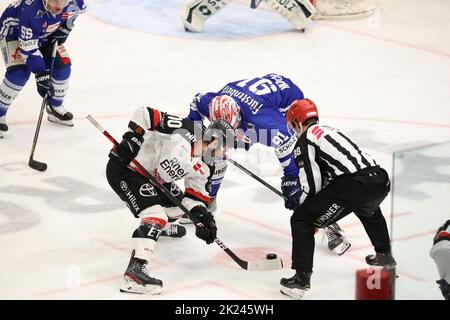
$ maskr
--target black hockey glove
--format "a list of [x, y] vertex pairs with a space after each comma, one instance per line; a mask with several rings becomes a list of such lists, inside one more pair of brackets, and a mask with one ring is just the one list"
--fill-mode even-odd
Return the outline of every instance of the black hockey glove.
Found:
[[46, 70], [46, 71], [38, 73], [37, 72], [35, 76], [37, 88], [38, 93], [43, 97], [48, 93], [48, 97], [52, 97], [54, 94], [54, 90], [51, 76], [49, 70]]
[[144, 140], [142, 136], [133, 132], [128, 131], [123, 135], [123, 139], [119, 145], [114, 147], [111, 151], [109, 155], [110, 158], [114, 158], [118, 159], [120, 163], [124, 166], [129, 165], [132, 160], [136, 157]]
[[62, 24], [51, 36], [51, 40], [50, 41], [51, 43], [58, 42], [59, 45], [63, 44], [67, 39], [72, 29], [68, 28], [66, 24]]
[[202, 226], [196, 226], [196, 236], [202, 240], [209, 244], [213, 243], [217, 236], [217, 230], [214, 218], [211, 213], [207, 212], [206, 208], [202, 206], [197, 206], [192, 208], [190, 212], [204, 225]]
[[281, 186], [282, 192], [285, 199], [285, 207], [291, 210], [295, 210], [300, 203], [300, 197], [302, 193], [302, 189], [300, 183], [299, 178], [294, 176], [283, 176]]

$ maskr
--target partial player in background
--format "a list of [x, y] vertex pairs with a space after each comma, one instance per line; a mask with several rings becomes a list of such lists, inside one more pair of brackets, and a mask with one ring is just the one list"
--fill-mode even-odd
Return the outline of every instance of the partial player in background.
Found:
[[[303, 31], [308, 27], [309, 22], [314, 14], [316, 13], [316, 10], [309, 0], [250, 0], [249, 3], [251, 8], [256, 9], [260, 4], [262, 2], [273, 10], [277, 12], [289, 21], [294, 28]], [[205, 21], [221, 10], [233, 0], [187, 0], [183, 6], [181, 16], [186, 31], [195, 32], [203, 32]]]
[[[209, 192], [215, 157], [222, 157], [227, 148], [225, 138], [234, 139], [232, 127], [224, 120], [213, 121], [203, 135], [201, 127], [197, 129], [192, 121], [184, 119], [147, 107], [137, 108], [128, 125], [128, 130], [123, 136], [122, 142], [110, 151], [106, 174], [109, 184], [116, 193], [126, 204], [135, 217], [140, 219], [140, 226], [132, 233], [133, 250], [128, 267], [125, 273], [121, 292], [160, 294], [162, 289], [162, 281], [151, 277], [148, 272], [148, 265], [153, 255], [158, 238], [162, 235], [180, 237], [186, 234], [184, 227], [180, 226], [184, 231], [180, 234], [179, 229], [176, 235], [167, 229], [168, 221], [176, 221], [184, 212], [175, 206], [166, 195], [141, 174], [139, 169], [131, 162], [134, 158], [167, 189], [194, 215], [198, 218], [202, 225], [196, 225], [196, 235], [208, 244], [212, 243], [216, 237], [217, 230], [213, 216], [206, 209], [210, 201]], [[184, 179], [185, 189], [184, 195], [174, 181]]]
[[[235, 147], [243, 147], [248, 150], [256, 142], [273, 148], [283, 170], [281, 189], [286, 200], [285, 207], [291, 210], [295, 209], [299, 203], [301, 188], [298, 176], [298, 170], [294, 162], [292, 149], [298, 138], [289, 132], [286, 125], [285, 116], [288, 107], [293, 101], [303, 98], [303, 93], [297, 85], [284, 76], [272, 73], [259, 77], [230, 82], [217, 92], [200, 93], [196, 95], [191, 103], [188, 118], [196, 121], [226, 119], [236, 130], [236, 136], [242, 141]], [[341, 255], [351, 246], [348, 240], [344, 238], [338, 225], [333, 228], [326, 228], [329, 249]], [[227, 168], [227, 161], [225, 159], [216, 161], [216, 170], [212, 178], [211, 201], [210, 211], [214, 213], [217, 207], [216, 197]], [[180, 223], [188, 223], [188, 219], [182, 218]]]
[[374, 247], [376, 254], [367, 256], [365, 261], [371, 266], [394, 267], [396, 263], [391, 253], [390, 239], [385, 219], [381, 212], [380, 205], [390, 191], [390, 181], [388, 175], [384, 169], [380, 167], [370, 155], [363, 151], [351, 140], [337, 129], [331, 127], [318, 124], [319, 120], [318, 109], [310, 99], [301, 99], [293, 102], [286, 114], [286, 122], [299, 138], [294, 148], [295, 163], [297, 164], [302, 188], [300, 203], [291, 217], [291, 231], [293, 239], [292, 252], [292, 269], [296, 270], [294, 277], [281, 279], [281, 292], [294, 298], [302, 299], [306, 291], [310, 290], [310, 280], [313, 270], [313, 259], [315, 247], [314, 234], [316, 228], [323, 228], [329, 226], [352, 212], [360, 219]]
[[[47, 104], [46, 108], [49, 121], [73, 127], [73, 115], [63, 107], [63, 100], [66, 95], [71, 71], [71, 61], [65, 49], [64, 44], [74, 26], [74, 21], [79, 14], [85, 11], [84, 0], [19, 0], [11, 3], [3, 13], [0, 19], [0, 44], [6, 68], [5, 76], [0, 86], [0, 136], [8, 130], [6, 119], [7, 111], [27, 82], [32, 72], [35, 76], [37, 91], [43, 97], [48, 94]], [[53, 72], [50, 76], [49, 65], [52, 49], [54, 41], [59, 42]]]
[[437, 266], [440, 277], [440, 280], [437, 281], [444, 297], [446, 300], [450, 300], [450, 220], [447, 220], [438, 230], [433, 240], [433, 245], [430, 252], [430, 255], [434, 260]]

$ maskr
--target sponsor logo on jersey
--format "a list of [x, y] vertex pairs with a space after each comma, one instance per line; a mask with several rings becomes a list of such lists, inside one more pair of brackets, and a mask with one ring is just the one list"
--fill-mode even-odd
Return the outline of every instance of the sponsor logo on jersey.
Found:
[[173, 159], [169, 161], [168, 159], [165, 160], [160, 163], [160, 165], [164, 171], [166, 171], [170, 178], [174, 180], [176, 180], [180, 179], [188, 173], [183, 169], [182, 168], [178, 160], [174, 157]]
[[185, 133], [185, 137], [191, 142], [194, 143], [198, 140], [197, 139], [194, 134], [193, 134], [188, 131]]
[[140, 211], [140, 208], [137, 204], [137, 200], [134, 194], [130, 191], [129, 191], [124, 195], [128, 198], [129, 202], [127, 204], [129, 207], [130, 203], [136, 212]]
[[297, 137], [295, 136], [291, 136], [291, 137], [287, 143], [276, 149], [275, 150], [276, 155], [281, 158], [286, 156], [293, 151], [292, 150], [292, 149], [297, 141]]
[[126, 182], [125, 181], [121, 181], [120, 184], [120, 186], [123, 191], [127, 191], [128, 190], [128, 186]]
[[172, 195], [176, 197], [177, 196], [181, 194], [181, 190], [178, 186], [177, 184], [173, 183], [172, 182], [170, 191]]
[[150, 183], [146, 183], [141, 186], [139, 192], [141, 196], [146, 197], [156, 196], [157, 194], [156, 190], [155, 189]]
[[294, 158], [296, 158], [300, 156], [301, 156], [301, 149], [302, 148], [299, 147], [295, 148], [293, 152], [294, 154]]
[[38, 49], [38, 41], [37, 39], [25, 41], [21, 39], [19, 39], [19, 45], [22, 50], [26, 51], [30, 51], [36, 49]]
[[55, 32], [58, 28], [60, 24], [60, 22], [57, 22], [57, 23], [50, 25], [48, 25], [46, 29], [46, 33], [51, 33]]

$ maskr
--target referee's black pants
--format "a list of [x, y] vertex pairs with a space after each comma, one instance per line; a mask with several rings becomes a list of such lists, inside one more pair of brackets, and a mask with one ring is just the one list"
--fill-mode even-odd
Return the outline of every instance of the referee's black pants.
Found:
[[316, 227], [323, 228], [341, 219], [353, 211], [362, 223], [376, 252], [386, 253], [390, 251], [390, 241], [386, 223], [379, 206], [390, 191], [390, 183], [388, 175], [384, 169], [377, 166], [364, 169], [352, 174], [339, 176], [323, 189], [315, 195], [309, 196], [294, 212], [291, 218], [291, 229], [293, 241], [292, 254], [292, 269], [299, 271], [312, 272], [315, 243], [314, 235]]

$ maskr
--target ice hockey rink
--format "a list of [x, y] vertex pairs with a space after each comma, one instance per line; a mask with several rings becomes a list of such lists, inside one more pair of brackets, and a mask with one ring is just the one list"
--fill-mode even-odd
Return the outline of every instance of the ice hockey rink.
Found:
[[[393, 225], [393, 253], [397, 261], [396, 299], [443, 299], [435, 281], [439, 276], [429, 252], [436, 229], [450, 217], [450, 144], [439, 144], [450, 141], [450, 2], [446, 0], [423, 1], [417, 0], [379, 0], [382, 10], [372, 17], [354, 21], [314, 22], [306, 33], [295, 32], [286, 21], [275, 13], [249, 9], [237, 0], [208, 21], [203, 34], [185, 34], [179, 17], [182, 1], [87, 0], [88, 12], [77, 19], [76, 26], [66, 45], [73, 62], [71, 85], [64, 105], [76, 116], [74, 128], [57, 126], [44, 119], [34, 157], [49, 164], [46, 172], [36, 172], [27, 165], [41, 101], [32, 78], [10, 109], [6, 120], [10, 128], [0, 147], [0, 299], [168, 299], [172, 300], [237, 299], [290, 299], [279, 293], [279, 278], [293, 275], [290, 265], [290, 214], [279, 197], [230, 164], [218, 201], [219, 210], [216, 216], [219, 238], [244, 260], [259, 260], [272, 251], [284, 259], [283, 270], [256, 272], [241, 270], [216, 244], [208, 245], [195, 237], [193, 225], [188, 226], [188, 235], [181, 239], [160, 238], [155, 257], [150, 266], [151, 274], [165, 282], [161, 296], [123, 294], [118, 290], [130, 255], [131, 235], [138, 222], [109, 187], [104, 173], [111, 143], [85, 119], [90, 113], [119, 140], [126, 128], [131, 114], [137, 106], [148, 105], [179, 115], [187, 115], [191, 98], [198, 92], [219, 90], [226, 82], [277, 72], [294, 80], [308, 97], [316, 101], [323, 123], [338, 127], [371, 153], [395, 179], [394, 207], [390, 197], [381, 205], [389, 226]], [[320, 232], [316, 235], [315, 265], [309, 299], [355, 299], [355, 270], [366, 268], [364, 256], [373, 252], [369, 240], [358, 220], [352, 214], [340, 222], [353, 246], [341, 258], [329, 252]], [[233, 152], [232, 157], [276, 187], [280, 185], [281, 169], [271, 149], [256, 146], [248, 152]], [[10, 1], [0, 1], [2, 11]]]

